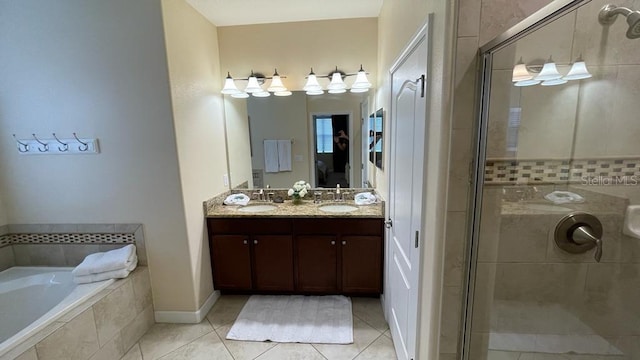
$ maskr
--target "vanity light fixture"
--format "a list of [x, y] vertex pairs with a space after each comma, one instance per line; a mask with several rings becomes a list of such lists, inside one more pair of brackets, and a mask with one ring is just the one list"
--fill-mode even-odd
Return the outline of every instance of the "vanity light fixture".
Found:
[[348, 87], [344, 80], [344, 78], [351, 76], [357, 76], [354, 82], [351, 86], [351, 92], [356, 93], [366, 92], [373, 86], [367, 79], [366, 74], [361, 65], [360, 70], [356, 73], [352, 73], [350, 74], [340, 71], [337, 66], [328, 76], [319, 76], [314, 73], [311, 67], [311, 71], [307, 77], [307, 81], [303, 89], [306, 91], [307, 95], [320, 95], [324, 93], [324, 88], [318, 83], [318, 78], [327, 78], [332, 79], [326, 88], [330, 94], [336, 94], [345, 93]]
[[230, 95], [241, 93], [241, 92], [236, 86], [234, 80], [231, 76], [229, 72], [225, 80], [224, 86], [220, 93]]
[[523, 63], [522, 58], [521, 57], [520, 60], [515, 66], [512, 73], [512, 82], [518, 82], [525, 81], [533, 79], [533, 75], [530, 74], [527, 68], [526, 64]]
[[535, 78], [535, 80], [546, 81], [559, 79], [563, 76], [558, 72], [555, 62], [553, 62], [551, 56], [548, 61], [544, 63], [543, 67], [539, 74]]
[[557, 79], [555, 79], [542, 81], [540, 85], [543, 86], [551, 86], [564, 84], [568, 82], [568, 80], [561, 78]]
[[[252, 69], [250, 76], [247, 78], [242, 78], [234, 79], [229, 72], [225, 80], [224, 86], [220, 93], [227, 95], [230, 95], [235, 98], [248, 98], [250, 94], [256, 97], [267, 97], [271, 95], [271, 92], [278, 96], [288, 96], [292, 94], [284, 85], [282, 81], [282, 77], [278, 73], [276, 68], [272, 77], [266, 77], [259, 73], [255, 73]], [[239, 90], [234, 81], [248, 81], [247, 85], [243, 91]], [[266, 90], [262, 87], [266, 80], [271, 80], [270, 86]]]
[[524, 80], [518, 81], [514, 83], [514, 86], [519, 87], [523, 87], [536, 85], [541, 83], [541, 81], [540, 80], [530, 79], [528, 80]]
[[[516, 87], [523, 87], [537, 85], [550, 86], [564, 84], [571, 80], [577, 80], [589, 78], [593, 76], [587, 70], [585, 63], [580, 56], [572, 65], [567, 75], [563, 76], [558, 70], [556, 64], [550, 56], [549, 60], [542, 65], [528, 65], [523, 62], [521, 57], [519, 62], [514, 66], [512, 74], [512, 81]], [[536, 77], [532, 73], [538, 73]], [[560, 64], [564, 66], [569, 66]]]
[[249, 94], [256, 93], [260, 93], [264, 91], [259, 83], [257, 78], [252, 69], [250, 77], [249, 75], [248, 82], [248, 83], [244, 91]]
[[240, 92], [242, 91], [239, 92], [234, 94], [231, 94], [231, 97], [236, 98], [248, 98], [250, 95], [244, 92]]
[[580, 56], [573, 64], [567, 75], [562, 78], [568, 80], [577, 80], [590, 78], [593, 76], [589, 72], [586, 67], [586, 63], [585, 63]]

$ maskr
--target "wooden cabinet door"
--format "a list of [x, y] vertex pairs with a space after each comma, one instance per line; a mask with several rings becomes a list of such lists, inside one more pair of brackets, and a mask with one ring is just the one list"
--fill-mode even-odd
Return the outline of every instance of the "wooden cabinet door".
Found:
[[296, 236], [297, 280], [297, 286], [296, 290], [302, 292], [312, 292], [337, 293], [337, 241], [335, 236]]
[[254, 289], [266, 291], [294, 291], [293, 243], [292, 236], [282, 235], [263, 235], [261, 236], [252, 236], [251, 238], [254, 254]]
[[211, 243], [212, 263], [215, 289], [224, 290], [249, 290], [252, 288], [250, 247], [248, 237], [243, 235], [211, 235]]
[[381, 293], [382, 289], [382, 238], [378, 236], [341, 236], [340, 247], [342, 258], [342, 292], [347, 293], [365, 293], [370, 294]]

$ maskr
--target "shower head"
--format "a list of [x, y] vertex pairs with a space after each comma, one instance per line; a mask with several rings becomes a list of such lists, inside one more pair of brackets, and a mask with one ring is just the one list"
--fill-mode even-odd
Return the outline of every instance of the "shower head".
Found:
[[618, 15], [620, 14], [626, 17], [629, 28], [626, 34], [627, 38], [632, 39], [640, 38], [640, 11], [632, 11], [631, 9], [623, 7], [618, 7], [612, 4], [608, 4], [603, 7], [600, 11], [598, 17], [600, 24], [605, 25], [610, 25], [614, 23]]

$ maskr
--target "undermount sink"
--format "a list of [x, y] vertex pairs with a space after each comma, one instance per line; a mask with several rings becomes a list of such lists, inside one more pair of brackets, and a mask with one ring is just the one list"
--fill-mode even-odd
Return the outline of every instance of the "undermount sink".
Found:
[[563, 212], [572, 211], [572, 209], [566, 207], [548, 204], [526, 204], [525, 207], [529, 209], [534, 210], [552, 212]]
[[260, 204], [258, 205], [250, 205], [244, 206], [239, 208], [238, 211], [243, 212], [253, 213], [264, 212], [270, 211], [275, 209], [278, 207], [276, 205], [264, 204]]
[[351, 212], [359, 209], [358, 208], [358, 207], [350, 205], [342, 204], [331, 204], [327, 205], [323, 205], [319, 207], [319, 210], [326, 212], [338, 213]]

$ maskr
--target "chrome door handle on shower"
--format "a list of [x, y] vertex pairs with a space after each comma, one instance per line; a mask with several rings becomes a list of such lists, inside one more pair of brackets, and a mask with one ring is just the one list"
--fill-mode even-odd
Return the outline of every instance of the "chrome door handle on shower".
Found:
[[602, 238], [603, 230], [601, 222], [594, 216], [590, 214], [582, 212], [573, 212], [563, 217], [557, 224], [555, 229], [554, 238], [556, 245], [563, 250], [575, 254], [587, 252], [595, 247], [596, 249], [594, 257], [597, 262], [600, 262], [603, 253], [602, 246]]

